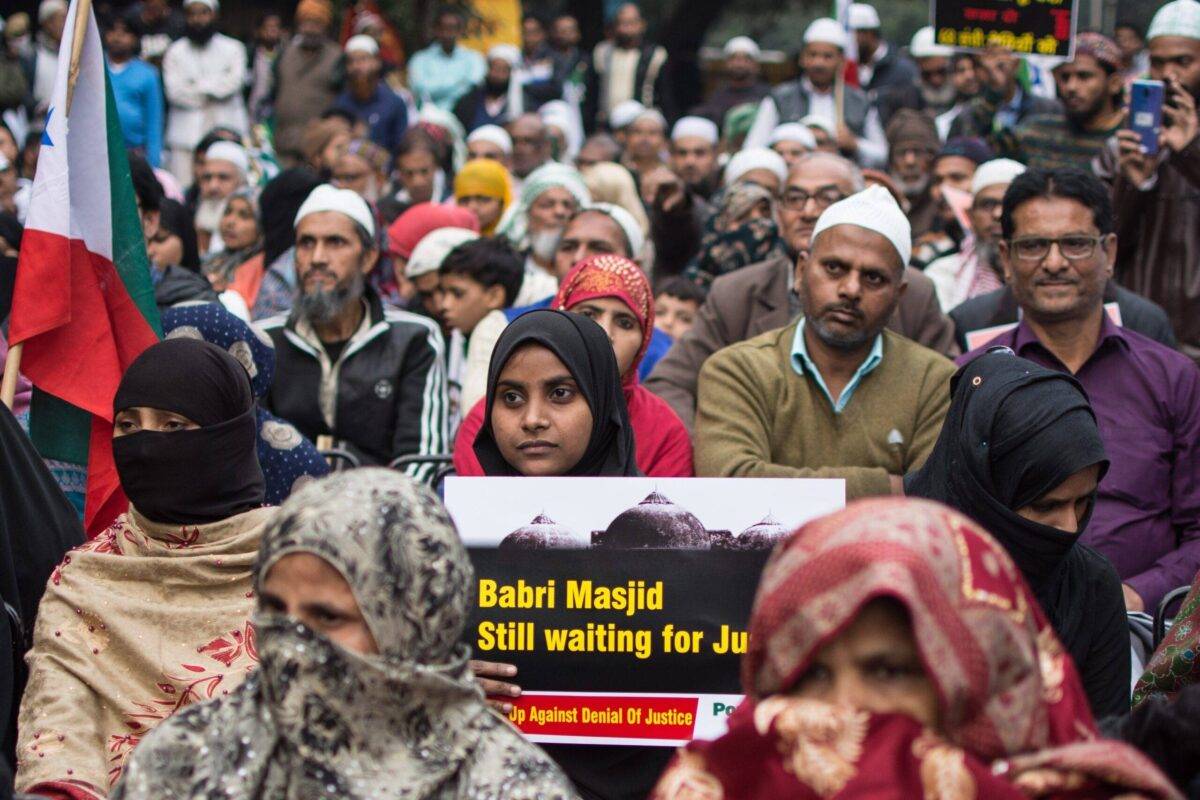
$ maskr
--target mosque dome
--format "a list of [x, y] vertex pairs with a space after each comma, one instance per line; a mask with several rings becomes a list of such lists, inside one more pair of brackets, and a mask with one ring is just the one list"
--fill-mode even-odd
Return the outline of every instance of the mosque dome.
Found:
[[593, 546], [611, 549], [710, 549], [710, 534], [694, 514], [655, 491], [637, 505], [619, 514], [603, 532], [598, 531], [593, 534]]
[[559, 524], [544, 514], [539, 514], [530, 523], [511, 532], [499, 544], [498, 549], [503, 550], [577, 549], [585, 549], [587, 546], [582, 538], [565, 526]]
[[778, 520], [769, 513], [764, 519], [741, 532], [736, 538], [736, 548], [740, 550], [771, 550], [788, 532]]

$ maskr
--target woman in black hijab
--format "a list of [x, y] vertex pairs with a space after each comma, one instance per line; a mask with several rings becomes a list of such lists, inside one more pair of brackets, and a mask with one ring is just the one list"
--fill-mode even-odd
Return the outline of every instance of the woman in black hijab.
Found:
[[1120, 579], [1109, 561], [1079, 540], [1094, 509], [1096, 488], [1109, 464], [1092, 410], [1083, 389], [1073, 377], [1021, 359], [1005, 348], [987, 352], [962, 368], [952, 381], [952, 403], [939, 438], [923, 468], [905, 478], [905, 494], [940, 501], [974, 518], [1005, 546], [1030, 584], [1060, 638], [1078, 666], [1095, 716], [1128, 713], [1130, 692], [1129, 633]]
[[[586, 316], [555, 310], [536, 310], [522, 315], [505, 329], [494, 349], [488, 372], [485, 421], [474, 443], [474, 452], [487, 476], [540, 476], [615, 477], [638, 476], [635, 445], [613, 346], [602, 328]], [[544, 748], [574, 782], [582, 798], [644, 796], [671, 756], [669, 749], [608, 746], [551, 745]], [[521, 689], [508, 682], [516, 678], [515, 665], [475, 661], [471, 664], [485, 692], [495, 697], [517, 697]], [[603, 787], [603, 794], [591, 787]]]
[[634, 440], [613, 348], [603, 329], [585, 316], [560, 311], [538, 310], [522, 315], [505, 329], [493, 352], [488, 375], [485, 421], [474, 443], [474, 451], [486, 475], [492, 476], [638, 476]]
[[262, 533], [273, 509], [263, 508], [264, 480], [258, 461], [255, 406], [248, 372], [234, 355], [207, 342], [182, 337], [156, 343], [134, 360], [121, 380], [114, 401], [113, 458], [130, 507], [105, 531], [64, 559], [45, 588], [28, 659], [30, 681], [20, 706], [17, 789], [54, 796], [56, 786], [98, 787], [91, 793], [103, 797], [137, 741], [161, 721], [183, 705], [178, 698], [203, 697], [234, 689], [255, 663], [247, 621], [253, 605], [252, 571]]

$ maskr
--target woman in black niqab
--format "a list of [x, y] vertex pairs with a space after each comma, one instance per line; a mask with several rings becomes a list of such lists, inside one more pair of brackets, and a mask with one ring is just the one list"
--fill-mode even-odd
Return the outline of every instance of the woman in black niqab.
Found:
[[588, 445], [582, 457], [564, 475], [582, 477], [611, 477], [640, 476], [636, 461], [635, 443], [622, 388], [620, 375], [612, 345], [602, 328], [587, 317], [567, 312], [544, 309], [523, 314], [507, 327], [496, 344], [489, 367], [487, 386], [485, 421], [475, 441], [474, 450], [486, 476], [515, 476], [521, 473], [505, 459], [496, 441], [492, 420], [501, 373], [517, 350], [529, 344], [539, 345], [551, 351], [571, 373], [591, 411], [592, 425]]
[[1129, 634], [1120, 579], [1108, 560], [1080, 541], [1095, 505], [1094, 491], [1073, 532], [1036, 522], [1017, 512], [1033, 505], [1077, 473], [1098, 466], [1097, 483], [1103, 478], [1109, 464], [1092, 409], [1083, 388], [1071, 375], [1043, 368], [1004, 349], [987, 352], [962, 368], [951, 382], [952, 403], [936, 445], [922, 468], [905, 479], [905, 494], [940, 501], [974, 518], [1005, 547], [1026, 578], [1080, 672], [1094, 713], [1099, 717], [1128, 711], [1130, 686]]

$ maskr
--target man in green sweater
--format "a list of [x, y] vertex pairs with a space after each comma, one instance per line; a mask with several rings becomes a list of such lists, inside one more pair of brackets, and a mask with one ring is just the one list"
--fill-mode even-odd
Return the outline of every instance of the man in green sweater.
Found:
[[904, 268], [911, 255], [911, 227], [887, 190], [875, 186], [830, 206], [815, 225], [810, 253], [799, 265], [803, 317], [793, 324], [721, 350], [708, 359], [700, 374], [696, 421], [695, 456], [697, 476], [845, 478], [847, 499], [902, 492], [902, 475], [924, 463], [935, 442], [949, 407], [949, 381], [956, 368], [947, 358], [883, 329], [905, 289]]

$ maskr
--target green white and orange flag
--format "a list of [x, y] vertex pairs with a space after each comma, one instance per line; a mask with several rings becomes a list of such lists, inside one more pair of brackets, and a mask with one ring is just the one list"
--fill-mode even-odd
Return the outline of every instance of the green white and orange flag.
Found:
[[[123, 372], [138, 354], [160, 337], [160, 327], [130, 172], [95, 18], [88, 6], [78, 15], [79, 0], [71, 0], [59, 56], [59, 70], [49, 108], [17, 270], [10, 324], [10, 342], [24, 344], [21, 370], [37, 389], [30, 423], [34, 441], [44, 456], [88, 464], [85, 523], [90, 536], [102, 530], [128, 505], [119, 486], [111, 451], [112, 401]], [[74, 92], [70, 92], [69, 70], [76, 36], [82, 37]]]

